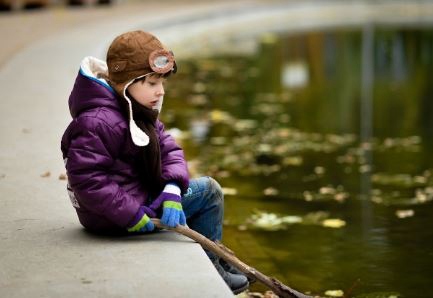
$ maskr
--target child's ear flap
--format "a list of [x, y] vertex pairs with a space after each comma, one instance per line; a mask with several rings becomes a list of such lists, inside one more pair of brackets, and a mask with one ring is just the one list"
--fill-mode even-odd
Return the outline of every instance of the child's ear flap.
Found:
[[116, 72], [120, 72], [124, 70], [126, 68], [127, 62], [126, 60], [120, 60], [112, 62], [112, 64], [110, 68], [110, 71], [114, 73]]

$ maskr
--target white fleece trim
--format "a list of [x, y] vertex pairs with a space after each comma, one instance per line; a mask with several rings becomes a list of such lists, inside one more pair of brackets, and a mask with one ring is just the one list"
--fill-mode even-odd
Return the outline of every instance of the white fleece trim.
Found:
[[80, 67], [84, 74], [89, 77], [93, 78], [107, 85], [108, 85], [108, 82], [102, 77], [108, 75], [108, 68], [106, 62], [99, 59], [91, 56], [86, 56], [82, 61]]
[[168, 193], [174, 194], [179, 196], [181, 195], [181, 191], [179, 187], [173, 184], [167, 184], [164, 188], [163, 192]]

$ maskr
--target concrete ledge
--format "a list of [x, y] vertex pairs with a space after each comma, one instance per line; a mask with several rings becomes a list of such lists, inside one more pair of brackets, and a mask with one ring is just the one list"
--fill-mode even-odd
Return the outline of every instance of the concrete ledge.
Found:
[[109, 237], [94, 235], [71, 225], [55, 229], [55, 222], [28, 219], [20, 221], [15, 229], [9, 226], [10, 233], [1, 233], [0, 263], [2, 268], [0, 276], [0, 297], [7, 297], [208, 297], [234, 297], [218, 274], [200, 246], [189, 239], [168, 231], [140, 236]]

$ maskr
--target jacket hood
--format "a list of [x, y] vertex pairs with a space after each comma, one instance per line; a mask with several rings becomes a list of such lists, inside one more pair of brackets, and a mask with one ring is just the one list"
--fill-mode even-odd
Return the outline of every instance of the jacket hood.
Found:
[[[71, 116], [75, 118], [85, 111], [96, 108], [106, 107], [112, 109], [121, 110], [118, 100], [116, 91], [110, 86], [105, 78], [108, 78], [108, 68], [105, 62], [94, 57], [88, 56], [83, 59], [80, 66], [80, 70], [75, 82], [73, 89], [69, 98], [69, 105]], [[123, 92], [123, 98], [127, 101], [129, 108], [129, 128], [132, 139], [135, 145], [140, 146], [147, 146], [149, 143], [149, 138], [147, 134], [137, 126], [133, 118], [131, 100], [126, 95], [125, 91], [129, 85], [134, 82], [135, 78], [128, 82], [125, 86]], [[160, 113], [162, 105], [163, 97], [161, 97], [156, 108]], [[138, 77], [139, 78], [148, 75], [148, 74]]]
[[78, 74], [72, 91], [69, 98], [69, 107], [71, 115], [74, 118], [78, 117], [81, 113], [94, 108], [106, 107], [111, 109], [120, 110], [120, 107], [118, 102], [116, 93], [113, 88], [109, 85], [105, 79], [107, 72], [107, 67], [105, 62], [93, 57], [86, 57], [81, 61], [80, 70]]

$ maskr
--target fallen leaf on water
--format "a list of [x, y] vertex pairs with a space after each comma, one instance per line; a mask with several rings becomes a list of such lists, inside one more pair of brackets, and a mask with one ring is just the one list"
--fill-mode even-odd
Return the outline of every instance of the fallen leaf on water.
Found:
[[277, 189], [270, 187], [268, 188], [267, 188], [263, 191], [264, 195], [269, 196], [273, 196], [278, 195], [279, 191]]
[[326, 187], [321, 187], [319, 190], [320, 194], [327, 195], [334, 195], [336, 193], [336, 189], [332, 187], [328, 187], [330, 186]]
[[342, 192], [335, 194], [335, 196], [334, 197], [336, 201], [340, 202], [344, 202], [349, 196], [349, 194], [344, 192]]
[[322, 226], [332, 228], [340, 228], [346, 225], [346, 222], [344, 220], [338, 219], [326, 219], [322, 222]]
[[302, 217], [298, 216], [283, 216], [285, 217], [281, 217], [281, 221], [284, 223], [291, 224], [298, 223], [302, 222]]
[[413, 176], [413, 181], [416, 183], [421, 184], [425, 184], [427, 181], [426, 177], [422, 176], [415, 176], [414, 178]]
[[303, 164], [303, 158], [299, 156], [293, 156], [291, 157], [285, 157], [282, 162], [284, 165], [289, 166], [299, 166]]
[[250, 221], [255, 228], [257, 228], [270, 231], [274, 231], [278, 230], [285, 229], [284, 223], [283, 223], [282, 219], [275, 214], [274, 213], [270, 213], [262, 212], [263, 213], [256, 214], [252, 216]]
[[323, 167], [318, 166], [314, 168], [314, 170], [315, 174], [319, 175], [323, 175], [325, 172], [326, 171], [324, 167]]
[[237, 193], [237, 189], [233, 188], [230, 188], [222, 187], [222, 192], [223, 190], [224, 195], [237, 195], [238, 191]]
[[239, 225], [238, 228], [239, 231], [246, 231], [248, 229], [246, 225]]
[[396, 216], [399, 218], [405, 218], [414, 216], [415, 213], [414, 210], [410, 209], [406, 210], [397, 210], [396, 212]]
[[232, 119], [231, 115], [228, 113], [224, 111], [218, 110], [214, 110], [210, 112], [210, 117], [213, 122], [230, 122]]
[[309, 191], [304, 191], [303, 194], [305, 201], [312, 201], [314, 197], [313, 196]]
[[52, 174], [48, 171], [40, 175], [41, 177], [45, 178], [50, 176]]
[[256, 128], [257, 126], [258, 125], [256, 120], [250, 119], [238, 119], [234, 124], [234, 129], [241, 132], [246, 130], [250, 130]]
[[374, 203], [380, 204], [383, 203], [383, 198], [382, 198], [379, 196], [372, 196], [371, 199]]
[[332, 297], [343, 297], [344, 293], [342, 290], [327, 290], [325, 293], [325, 295]]
[[366, 173], [371, 171], [371, 166], [369, 165], [363, 165], [359, 167], [359, 172], [362, 173]]

